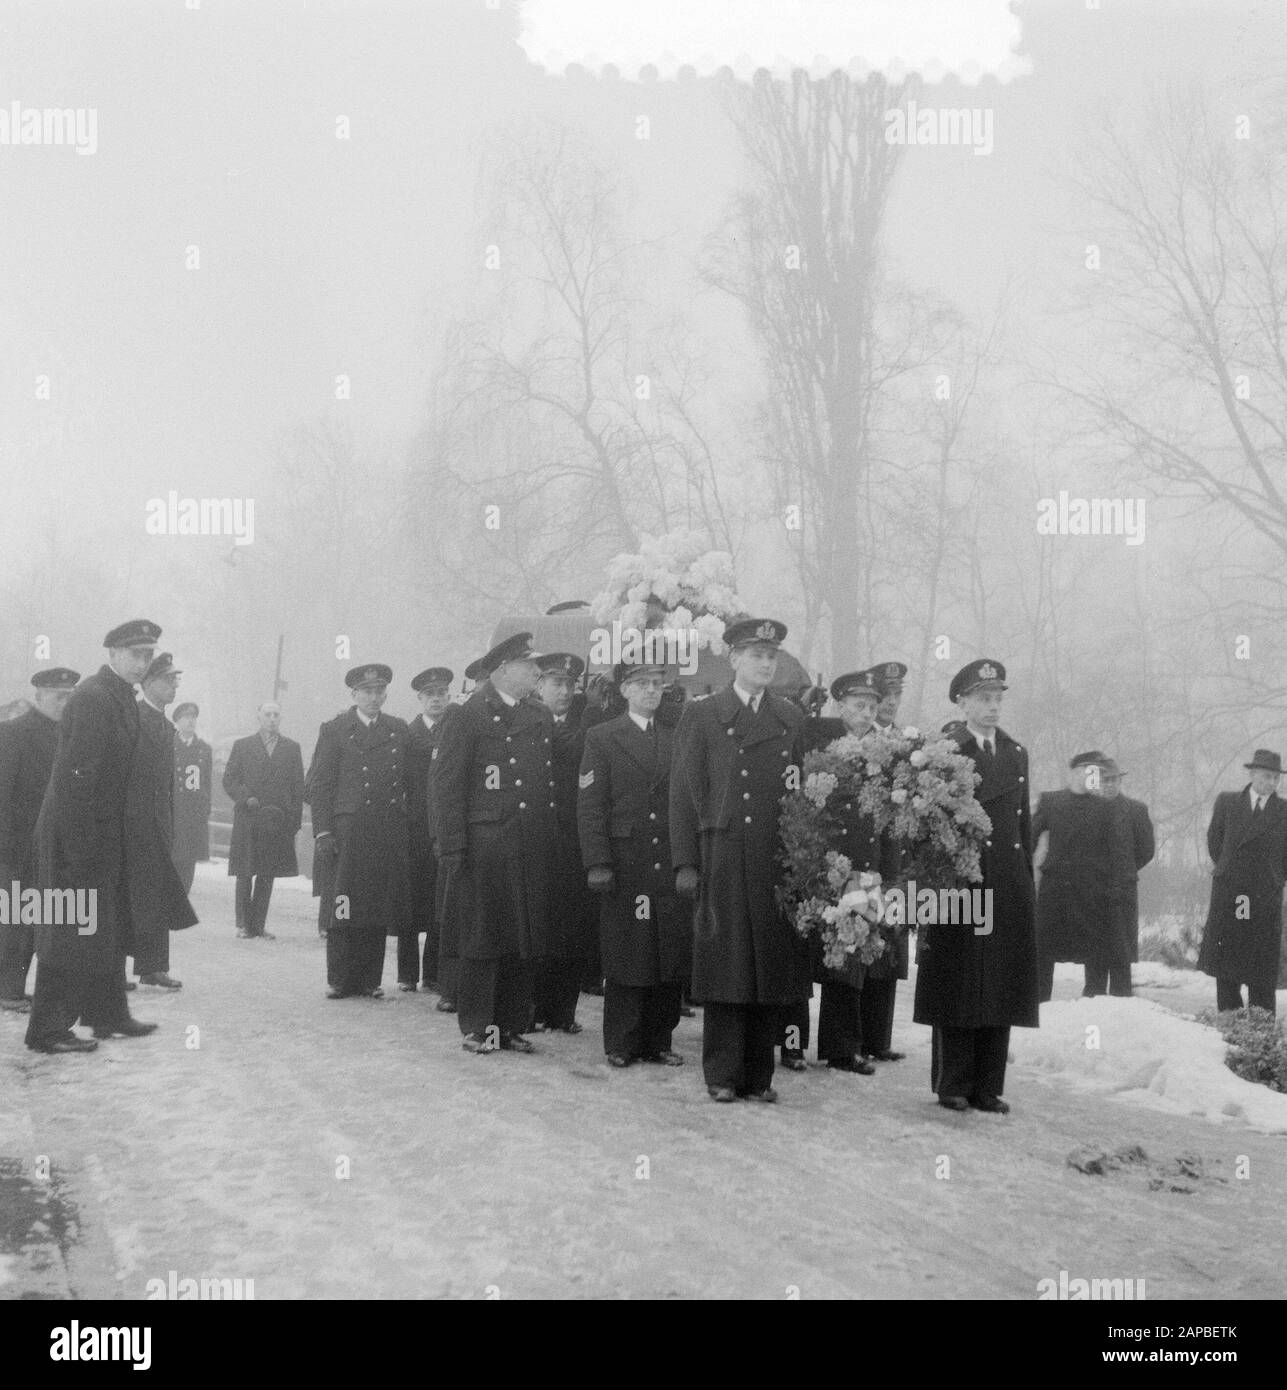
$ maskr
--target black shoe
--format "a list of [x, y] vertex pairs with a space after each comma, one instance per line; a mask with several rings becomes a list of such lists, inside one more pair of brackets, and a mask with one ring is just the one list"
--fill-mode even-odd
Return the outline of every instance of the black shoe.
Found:
[[696, 1016], [696, 1012], [691, 1006], [685, 1005], [681, 1005], [680, 1016], [684, 1018], [692, 1018]]
[[886, 1049], [886, 1050], [864, 1052], [863, 1056], [871, 1060], [891, 1062], [905, 1059], [906, 1054], [901, 1052]]
[[85, 1053], [95, 1051], [99, 1043], [89, 1039], [81, 1039], [69, 1030], [66, 1034], [49, 1042], [26, 1044], [29, 1049], [37, 1052], [53, 1054], [72, 1053]]
[[627, 1068], [631, 1063], [631, 1059], [621, 1054], [610, 1053], [606, 1055], [609, 1066], [616, 1068]]
[[950, 1095], [940, 1095], [937, 1102], [941, 1107], [960, 1112], [970, 1109], [970, 1103], [965, 1097]]
[[417, 986], [415, 982], [410, 983], [399, 981], [398, 984], [398, 989], [403, 992], [416, 992]]
[[550, 1029], [550, 1025], [542, 1021], [534, 1021], [531, 1026], [531, 1031], [538, 1034], [546, 1032]]
[[137, 990], [137, 984], [133, 981], [127, 981], [124, 988], [127, 992], [131, 992]]
[[502, 1033], [500, 1040], [500, 1049], [527, 1054], [537, 1052], [534, 1044], [528, 1039], [520, 1034], [508, 1034]]
[[254, 935], [259, 939], [268, 940], [277, 940], [275, 934], [266, 931], [262, 929]]
[[573, 1021], [565, 1025], [555, 1025], [555, 1031], [560, 1031], [570, 1035], [575, 1035], [580, 1034], [583, 1030], [583, 1025], [575, 1021]]
[[333, 1000], [343, 999], [349, 997], [346, 992], [333, 987], [329, 987], [326, 992], [326, 999]]
[[602, 997], [604, 993], [603, 983], [602, 981], [589, 985], [584, 985], [579, 992], [591, 996]]
[[242, 929], [238, 929], [236, 935], [238, 939], [249, 939], [253, 935], [248, 930]]
[[828, 1060], [828, 1067], [835, 1070], [865, 1075], [873, 1075], [877, 1068], [860, 1056], [852, 1056]]
[[438, 1000], [435, 1006], [436, 1011], [446, 1013], [456, 1013], [457, 1009], [454, 1001], [444, 996]]
[[779, 1100], [778, 1093], [771, 1086], [761, 1091], [746, 1093], [745, 1098], [749, 1100], [756, 1101], [763, 1103], [775, 1103]]
[[673, 1067], [684, 1066], [684, 1057], [672, 1050], [665, 1050], [656, 1053], [643, 1056], [642, 1060], [647, 1063], [653, 1063]]
[[30, 996], [16, 999], [0, 999], [0, 1010], [18, 1013], [30, 1013], [31, 1001]]
[[382, 988], [378, 987], [362, 992], [368, 997], [378, 1000], [384, 998], [384, 992]]
[[169, 990], [175, 990], [182, 988], [182, 982], [175, 980], [165, 972], [155, 972], [139, 976], [140, 983]]
[[154, 1022], [144, 1022], [131, 1018], [120, 1024], [109, 1027], [93, 1027], [93, 1036], [98, 1039], [107, 1039], [114, 1036], [131, 1037], [138, 1037], [150, 1034], [157, 1029], [158, 1024]]
[[420, 985], [421, 992], [439, 992], [439, 986], [437, 980], [423, 980]]
[[468, 1052], [477, 1054], [490, 1053], [497, 1050], [496, 1046], [484, 1035], [471, 1033], [462, 1038], [462, 1048]]
[[715, 1101], [723, 1103], [735, 1102], [738, 1098], [736, 1091], [731, 1087], [709, 1086], [708, 1093]]
[[970, 1099], [968, 1103], [971, 1107], [985, 1112], [1001, 1114], [1008, 1114], [1010, 1110], [1009, 1104], [997, 1096], [981, 1096]]
[[781, 1066], [787, 1070], [802, 1072], [808, 1070], [808, 1064], [803, 1051], [798, 1049], [783, 1049], [781, 1055]]

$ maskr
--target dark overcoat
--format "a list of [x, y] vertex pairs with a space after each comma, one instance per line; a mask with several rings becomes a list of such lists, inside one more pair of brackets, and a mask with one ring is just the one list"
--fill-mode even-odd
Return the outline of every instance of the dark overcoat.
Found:
[[408, 727], [402, 719], [380, 712], [368, 729], [354, 707], [322, 725], [310, 772], [310, 802], [314, 835], [333, 834], [338, 852], [330, 882], [333, 915], [328, 930], [379, 931], [395, 937], [411, 929], [408, 839], [409, 766], [407, 755]]
[[432, 830], [433, 816], [431, 811], [429, 774], [435, 751], [439, 746], [444, 725], [457, 707], [449, 704], [441, 718], [430, 728], [422, 714], [409, 721], [407, 754], [409, 779], [408, 808], [411, 908], [415, 931], [429, 933], [437, 930], [436, 906], [438, 883], [437, 861]]
[[670, 792], [670, 834], [673, 865], [700, 869], [700, 884], [694, 919], [693, 998], [704, 1002], [794, 1004], [808, 998], [811, 992], [809, 950], [777, 903], [780, 804], [792, 768], [798, 777], [802, 756], [803, 713], [787, 700], [766, 691], [754, 715], [731, 684], [710, 697], [685, 705], [676, 733]]
[[14, 880], [26, 886], [38, 886], [34, 835], [36, 823], [50, 777], [58, 744], [58, 723], [33, 707], [15, 720], [0, 723], [0, 886], [7, 891]]
[[588, 889], [579, 840], [578, 819], [578, 783], [587, 732], [577, 712], [571, 712], [562, 722], [555, 720], [551, 747], [556, 830], [552, 869], [552, 899], [551, 934], [548, 946], [549, 957], [562, 960], [592, 960], [596, 954], [599, 906]]
[[613, 892], [599, 895], [600, 946], [604, 977], [621, 985], [641, 986], [690, 981], [692, 962], [691, 908], [675, 896], [668, 827], [670, 774], [673, 748], [673, 730], [654, 722], [651, 733], [645, 733], [628, 713], [588, 730], [580, 771], [577, 816], [582, 860], [586, 867], [609, 867], [614, 873]]
[[1047, 833], [1048, 842], [1037, 895], [1037, 935], [1039, 956], [1058, 962], [1095, 963], [1107, 953], [1114, 959], [1125, 959], [1131, 946], [1122, 929], [1122, 918], [1112, 907], [1112, 888], [1119, 814], [1111, 801], [1089, 792], [1078, 793], [1066, 788], [1040, 794], [1032, 826], [1034, 843]]
[[1287, 802], [1271, 793], [1260, 816], [1253, 816], [1248, 788], [1218, 794], [1207, 834], [1208, 847], [1214, 866], [1210, 903], [1197, 967], [1206, 974], [1246, 983], [1276, 982], [1281, 946], [1283, 886], [1287, 870]]
[[1111, 908], [1116, 919], [1116, 931], [1120, 940], [1128, 944], [1130, 962], [1138, 961], [1139, 908], [1138, 903], [1138, 874], [1155, 856], [1154, 832], [1147, 806], [1142, 801], [1119, 795], [1108, 802], [1114, 811], [1114, 843], [1111, 900]]
[[173, 829], [174, 729], [166, 715], [145, 701], [139, 702], [139, 735], [129, 773], [126, 810], [126, 862], [134, 954], [142, 954], [148, 942], [161, 939], [167, 931], [186, 928], [198, 922], [172, 858]]
[[186, 746], [176, 733], [174, 741], [174, 829], [173, 856], [177, 864], [209, 860], [209, 822], [212, 800], [212, 751], [210, 745], [196, 736]]
[[974, 764], [982, 778], [974, 793], [992, 823], [981, 857], [983, 883], [958, 886], [991, 890], [992, 932], [979, 936], [973, 924], [919, 926], [914, 1022], [946, 1027], [1038, 1026], [1039, 1018], [1031, 827], [1027, 752], [1003, 730], [996, 730], [994, 756], [987, 761], [967, 728], [960, 728], [947, 735]]
[[96, 890], [96, 931], [82, 937], [75, 926], [43, 923], [36, 930], [36, 950], [43, 963], [79, 977], [118, 974], [132, 945], [126, 862], [126, 804], [130, 770], [139, 733], [139, 710], [133, 686], [106, 665], [75, 688], [60, 719], [57, 752], [35, 831], [40, 887]]
[[[256, 733], [234, 742], [222, 779], [224, 790], [233, 802], [233, 821], [228, 868], [229, 876], [292, 877], [299, 874], [295, 838], [303, 822], [304, 778], [301, 747], [297, 742], [279, 735], [270, 758], [262, 736]], [[251, 808], [245, 803], [252, 797], [259, 801], [258, 808]]]
[[459, 868], [449, 872], [444, 889], [444, 953], [474, 960], [516, 956], [526, 959], [547, 955], [551, 934], [551, 880], [557, 823], [553, 781], [554, 720], [548, 708], [530, 698], [509, 706], [488, 680], [481, 683], [446, 725], [429, 775], [439, 857], [464, 856]]

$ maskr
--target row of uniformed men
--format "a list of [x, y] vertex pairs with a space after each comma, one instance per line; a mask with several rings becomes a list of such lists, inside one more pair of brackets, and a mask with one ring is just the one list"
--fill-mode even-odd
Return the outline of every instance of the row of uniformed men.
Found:
[[[614, 674], [627, 708], [615, 717], [571, 708], [579, 658], [532, 651], [530, 633], [503, 641], [465, 673], [480, 682], [462, 706], [446, 704], [450, 673], [437, 667], [413, 681], [425, 700], [432, 688], [442, 705], [416, 730], [379, 713], [392, 672], [378, 664], [349, 672], [356, 707], [323, 728], [309, 781], [320, 864], [331, 866], [324, 897], [331, 997], [377, 993], [385, 930], [400, 935], [407, 875], [397, 871], [397, 824], [412, 735], [428, 758], [423, 831], [436, 863], [440, 957], [423, 971], [455, 1005], [466, 1050], [532, 1052], [531, 1023], [569, 1029], [594, 921], [586, 893], [598, 894], [606, 1053], [614, 1067], [640, 1060], [679, 1065], [671, 1043], [685, 983], [704, 1007], [703, 1071], [713, 1098], [773, 1100], [774, 1049], [784, 1045], [788, 1065], [802, 1065], [813, 959], [777, 906], [778, 812], [786, 771], [828, 738], [894, 717], [904, 668], [895, 662], [833, 682], [841, 720], [812, 720], [771, 690], [786, 626], [768, 618], [732, 623], [725, 632], [735, 679], [723, 690], [685, 706], [677, 724], [665, 702], [666, 671], [654, 666], [620, 666]], [[979, 793], [995, 830], [984, 856], [984, 883], [996, 896], [993, 933], [985, 939], [957, 929], [922, 945], [915, 1018], [935, 1027], [934, 1086], [945, 1106], [1005, 1110], [1001, 1095], [1010, 1025], [1036, 1026], [1036, 978], [1026, 752], [997, 726], [1006, 673], [1000, 663], [982, 659], [959, 671], [950, 692], [965, 716], [950, 733], [983, 774]], [[819, 1056], [844, 1070], [869, 1071], [868, 1057], [897, 1059], [889, 1046], [895, 982], [907, 975], [905, 947], [866, 984], [867, 1010], [855, 982], [825, 978]], [[895, 874], [890, 846], [855, 818], [850, 839], [856, 861]]]

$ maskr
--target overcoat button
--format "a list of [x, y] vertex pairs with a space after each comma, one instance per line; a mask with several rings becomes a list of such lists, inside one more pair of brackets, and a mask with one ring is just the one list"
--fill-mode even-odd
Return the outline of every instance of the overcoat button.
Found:
[[1021, 849], [1021, 845], [1018, 841], [1014, 844], [1014, 848], [1017, 850]]
[[522, 781], [520, 778], [516, 778], [513, 784], [517, 787], [522, 785]]
[[526, 809], [526, 802], [519, 802], [519, 809], [521, 810]]
[[500, 716], [498, 715], [494, 715], [494, 722], [500, 722]]
[[748, 816], [744, 818], [746, 824], [752, 824], [752, 817]]
[[654, 870], [659, 871], [662, 867], [660, 863], [654, 863]]
[[556, 805], [554, 801], [550, 801], [549, 805], [551, 809], [555, 809]]
[[744, 778], [749, 775], [747, 769], [741, 769], [741, 774]]
[[651, 812], [649, 816], [650, 820], [656, 820], [656, 812]]
[[991, 847], [992, 843], [990, 839], [985, 842], [985, 847]]
[[745, 799], [749, 800], [750, 798], [750, 793], [749, 792], [743, 794], [743, 799]]
[[512, 756], [509, 760], [510, 764], [513, 765], [517, 763], [517, 759]]

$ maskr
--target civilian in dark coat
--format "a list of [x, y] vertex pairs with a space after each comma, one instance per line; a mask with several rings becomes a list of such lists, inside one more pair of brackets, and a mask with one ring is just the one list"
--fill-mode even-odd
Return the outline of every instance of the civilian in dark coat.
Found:
[[786, 626], [773, 620], [746, 619], [725, 628], [735, 680], [716, 694], [686, 706], [677, 729], [670, 794], [670, 838], [679, 895], [698, 893], [694, 929], [693, 998], [704, 1002], [703, 1071], [711, 1097], [722, 1102], [744, 1096], [773, 1101], [774, 1048], [781, 1035], [783, 1008], [806, 1000], [810, 991], [808, 951], [777, 902], [780, 801], [791, 769], [801, 766], [803, 714], [795, 705], [769, 691]]
[[134, 965], [142, 983], [177, 990], [181, 983], [170, 976], [170, 932], [191, 926], [197, 921], [172, 859], [173, 830], [174, 729], [165, 713], [165, 706], [174, 700], [179, 677], [168, 652], [154, 659], [144, 676], [139, 711], [139, 736], [131, 766], [126, 814], [127, 866]]
[[236, 878], [235, 899], [237, 936], [273, 938], [265, 929], [274, 878], [298, 875], [295, 839], [302, 823], [304, 788], [302, 754], [299, 743], [280, 735], [281, 708], [275, 702], [264, 702], [257, 711], [259, 733], [235, 741], [222, 778], [224, 790], [233, 802], [233, 823], [227, 874]]
[[[398, 979], [402, 989], [414, 989], [418, 978], [424, 991], [440, 989], [440, 925], [438, 872], [429, 801], [429, 770], [441, 738], [444, 721], [452, 709], [449, 692], [454, 673], [447, 667], [431, 667], [418, 674], [411, 683], [423, 711], [409, 722], [407, 751], [409, 799], [408, 804], [411, 928], [398, 939]], [[418, 938], [422, 931], [425, 939], [421, 956]]]
[[552, 781], [553, 717], [546, 707], [529, 697], [541, 673], [531, 654], [530, 634], [515, 634], [469, 668], [485, 679], [446, 724], [430, 776], [440, 868], [447, 876], [443, 912], [458, 953], [457, 1013], [466, 1051], [533, 1051], [533, 1044], [522, 1035], [532, 1019], [533, 963], [547, 953], [552, 927], [551, 877], [557, 822]]
[[1094, 795], [1104, 755], [1096, 751], [1075, 755], [1070, 765], [1068, 787], [1040, 794], [1032, 826], [1037, 897], [1036, 909], [1040, 999], [1044, 1003], [1052, 997], [1054, 968], [1057, 962], [1084, 963], [1088, 975], [1099, 970], [1112, 975], [1117, 994], [1121, 992], [1120, 972], [1124, 965], [1129, 970], [1128, 948], [1116, 932], [1120, 920], [1112, 911], [1111, 892], [1116, 842], [1116, 812], [1102, 796]]
[[[37, 673], [32, 679], [34, 705], [17, 719], [0, 724], [0, 887], [8, 894], [14, 882], [33, 888], [38, 886], [34, 830], [53, 766], [58, 740], [58, 723], [80, 675], [64, 667]], [[26, 981], [34, 955], [35, 935], [33, 926], [14, 920], [0, 925], [0, 1008], [21, 1012], [29, 1010]]]
[[684, 1060], [672, 1049], [672, 1035], [680, 1017], [683, 985], [691, 974], [692, 946], [690, 914], [676, 896], [668, 836], [669, 787], [673, 734], [655, 720], [665, 682], [665, 667], [635, 666], [618, 668], [617, 674], [629, 711], [588, 731], [580, 773], [577, 811], [581, 850], [589, 887], [600, 896], [600, 945], [604, 976], [604, 1047], [610, 1063], [619, 1068], [639, 1059], [675, 1066]]
[[1038, 1027], [1039, 1020], [1030, 805], [1027, 752], [998, 725], [1006, 672], [1000, 662], [984, 658], [966, 665], [952, 680], [949, 697], [962, 706], [966, 723], [947, 734], [974, 763], [981, 780], [974, 793], [991, 820], [991, 835], [982, 851], [982, 890], [991, 897], [991, 931], [981, 935], [978, 925], [940, 924], [920, 928], [914, 1020], [934, 1028], [932, 1083], [942, 1105], [955, 1110], [973, 1107], [1002, 1114], [1009, 1109], [1002, 1097], [1011, 1026]]
[[212, 748], [195, 734], [195, 722], [199, 714], [198, 705], [186, 701], [174, 709], [173, 718], [175, 727], [174, 828], [173, 859], [185, 892], [190, 893], [194, 879], [196, 862], [209, 860], [209, 822], [212, 800]]
[[142, 619], [115, 628], [105, 640], [110, 662], [76, 687], [59, 725], [59, 745], [35, 832], [41, 887], [96, 891], [95, 931], [82, 936], [78, 927], [44, 922], [36, 929], [37, 974], [25, 1045], [44, 1052], [85, 1051], [95, 1045], [70, 1032], [78, 1017], [100, 1036], [146, 1034], [156, 1027], [130, 1018], [125, 987], [125, 957], [131, 946], [127, 872], [126, 801], [130, 769], [139, 735], [139, 713], [134, 687], [152, 661], [160, 628]]
[[1210, 904], [1197, 968], [1216, 978], [1218, 1010], [1243, 1008], [1242, 985], [1248, 986], [1247, 1005], [1276, 1012], [1276, 985], [1281, 947], [1283, 886], [1287, 871], [1287, 805], [1275, 792], [1282, 771], [1280, 754], [1261, 749], [1246, 766], [1252, 773], [1251, 782], [1239, 792], [1224, 792], [1217, 797], [1208, 831], [1208, 849], [1214, 864]]
[[1113, 759], [1108, 758], [1100, 768], [1100, 793], [1112, 806], [1114, 814], [1114, 846], [1111, 893], [1111, 910], [1115, 919], [1116, 938], [1124, 944], [1127, 952], [1125, 964], [1119, 966], [1117, 981], [1111, 981], [1097, 967], [1087, 966], [1086, 988], [1088, 993], [1101, 994], [1107, 990], [1125, 995], [1132, 993], [1130, 964], [1138, 959], [1138, 876], [1141, 869], [1151, 862], [1155, 854], [1154, 832], [1147, 806], [1141, 801], [1122, 795], [1121, 788], [1124, 773]]
[[352, 669], [345, 678], [356, 699], [353, 709], [321, 726], [312, 772], [311, 804], [317, 854], [333, 861], [333, 913], [327, 933], [328, 998], [339, 999], [353, 996], [380, 997], [386, 938], [408, 932], [411, 920], [408, 830], [409, 766], [407, 755], [408, 728], [403, 720], [380, 712], [393, 674], [387, 665], [375, 664]]
[[535, 696], [553, 716], [552, 753], [552, 785], [556, 814], [556, 831], [552, 866], [550, 934], [545, 955], [537, 964], [533, 986], [534, 1024], [537, 1031], [554, 1030], [575, 1034], [582, 1031], [574, 1016], [581, 985], [597, 952], [597, 906], [588, 887], [579, 845], [577, 811], [578, 779], [585, 742], [583, 715], [585, 700], [575, 698], [574, 689], [585, 668], [582, 659], [570, 653], [549, 653], [538, 659], [541, 672]]

